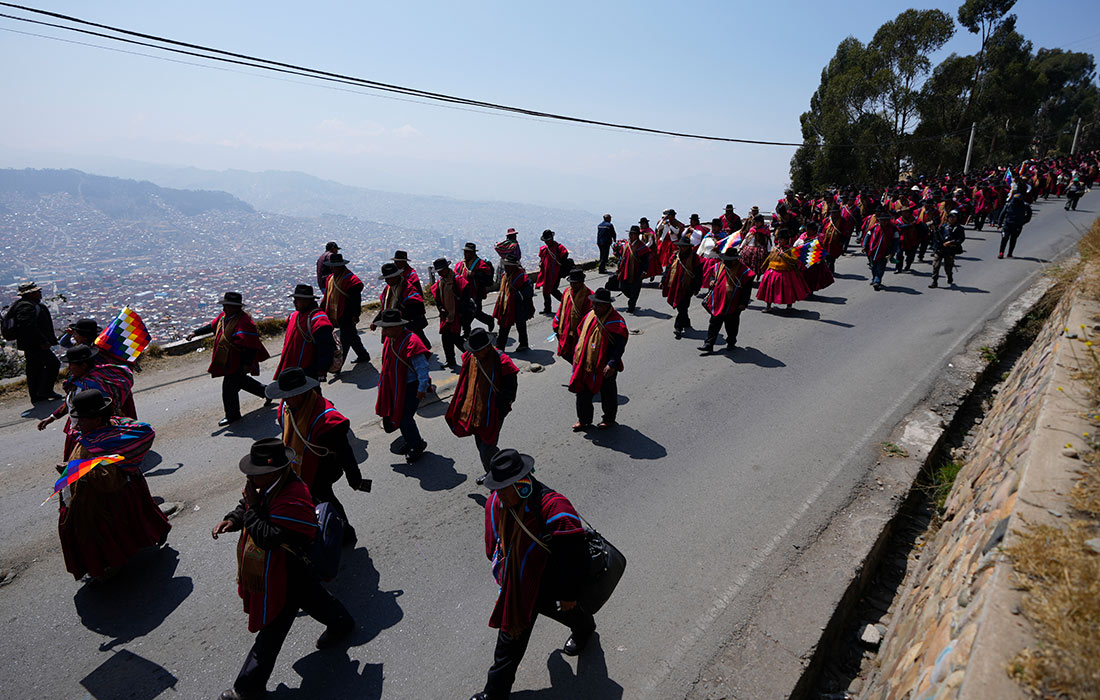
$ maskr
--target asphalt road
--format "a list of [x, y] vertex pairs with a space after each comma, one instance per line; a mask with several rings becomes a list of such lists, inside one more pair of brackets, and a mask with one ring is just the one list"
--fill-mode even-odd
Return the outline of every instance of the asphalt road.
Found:
[[[954, 289], [928, 290], [929, 262], [904, 275], [888, 274], [886, 290], [874, 292], [862, 258], [841, 258], [837, 283], [791, 313], [763, 314], [757, 301], [744, 313], [737, 354], [699, 357], [700, 330], [677, 342], [672, 337], [671, 310], [653, 288], [643, 291], [640, 315], [626, 318], [632, 332], [620, 381], [620, 426], [611, 431], [573, 434], [574, 398], [564, 387], [569, 368], [552, 355], [548, 320], [538, 316], [530, 333], [535, 350], [517, 359], [545, 364], [541, 372], [523, 371], [517, 408], [505, 423], [501, 443], [535, 455], [538, 478], [567, 495], [578, 509], [628, 556], [628, 569], [615, 595], [597, 618], [599, 636], [578, 660], [557, 651], [569, 633], [551, 620], [540, 620], [517, 680], [514, 698], [681, 698], [709, 659], [746, 619], [756, 600], [857, 489], [891, 427], [929, 390], [950, 355], [1056, 257], [1066, 252], [1095, 217], [1087, 197], [1078, 213], [1063, 213], [1060, 201], [1038, 206], [1012, 260], [996, 261], [997, 231], [970, 234]], [[41, 507], [63, 447], [60, 424], [38, 433], [18, 400], [0, 404], [0, 565], [19, 572], [0, 592], [0, 698], [211, 698], [230, 685], [251, 641], [235, 587], [234, 536], [212, 541], [208, 531], [237, 500], [242, 479], [235, 465], [253, 438], [275, 434], [273, 411], [244, 396], [247, 419], [222, 431], [218, 382], [205, 376], [202, 354], [138, 376], [137, 411], [158, 430], [147, 473], [152, 494], [185, 504], [173, 524], [166, 550], [144, 553], [107, 585], [81, 585], [65, 572], [56, 534], [56, 504]], [[349, 650], [318, 652], [312, 647], [321, 626], [302, 617], [291, 632], [269, 686], [277, 698], [466, 698], [483, 685], [496, 634], [486, 624], [496, 593], [482, 544], [484, 490], [472, 481], [480, 472], [474, 444], [449, 434], [440, 402], [422, 408], [419, 421], [430, 448], [414, 467], [394, 454], [373, 413], [377, 372], [361, 365], [324, 390], [353, 423], [356, 449], [375, 490], [367, 495], [336, 485], [361, 538], [331, 588], [355, 615], [359, 626]], [[449, 372], [439, 369], [432, 376], [446, 397]], [[705, 328], [705, 314], [697, 303], [691, 311], [695, 328]], [[377, 358], [378, 338], [366, 333], [368, 346]]]

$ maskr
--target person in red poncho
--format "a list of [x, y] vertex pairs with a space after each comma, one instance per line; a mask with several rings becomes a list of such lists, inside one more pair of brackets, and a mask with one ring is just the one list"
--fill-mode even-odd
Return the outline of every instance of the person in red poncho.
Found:
[[457, 385], [445, 415], [445, 420], [453, 433], [459, 437], [473, 436], [483, 467], [487, 474], [491, 459], [495, 455], [503, 421], [510, 411], [517, 395], [519, 370], [508, 356], [493, 347], [488, 332], [482, 329], [476, 329], [470, 333]]
[[642, 216], [639, 220], [640, 239], [646, 245], [649, 250], [647, 271], [646, 276], [651, 281], [657, 276], [662, 274], [663, 269], [660, 252], [660, 242], [658, 234], [651, 228], [648, 218]]
[[534, 310], [532, 298], [534, 293], [533, 287], [518, 257], [510, 256], [502, 258], [500, 287], [492, 315], [499, 325], [497, 337], [497, 349], [505, 350], [511, 328], [515, 326], [517, 330], [518, 344], [514, 351], [518, 353], [529, 350], [527, 327], [527, 321], [532, 317]]
[[319, 393], [317, 380], [307, 377], [300, 368], [287, 368], [277, 381], [265, 387], [268, 399], [281, 401], [277, 414], [277, 421], [280, 426], [283, 443], [294, 451], [295, 457], [293, 468], [309, 489], [315, 503], [330, 503], [344, 522], [344, 545], [353, 545], [357, 537], [343, 506], [334, 493], [333, 486], [345, 474], [348, 484], [355, 491], [370, 491], [372, 481], [363, 478], [349, 441], [350, 421]]
[[294, 301], [295, 310], [289, 317], [280, 360], [273, 377], [277, 379], [285, 367], [301, 367], [309, 377], [320, 380], [332, 366], [335, 350], [335, 342], [333, 336], [333, 326], [326, 313], [318, 305], [312, 286], [307, 284], [297, 284], [291, 297]]
[[533, 627], [540, 614], [569, 627], [571, 633], [561, 651], [568, 656], [578, 656], [590, 641], [596, 628], [595, 619], [577, 603], [589, 564], [583, 522], [568, 499], [536, 480], [532, 475], [534, 459], [511, 449], [503, 449], [493, 459], [484, 485], [492, 491], [485, 505], [485, 552], [500, 590], [488, 625], [498, 631], [493, 663], [487, 674], [484, 690], [473, 695], [470, 700], [503, 700], [509, 697], [519, 665], [527, 648]]
[[356, 356], [354, 363], [369, 362], [370, 357], [362, 342], [357, 329], [362, 310], [362, 294], [364, 287], [363, 282], [347, 268], [347, 262], [340, 253], [336, 252], [331, 255], [325, 264], [331, 271], [325, 282], [321, 304], [333, 325], [339, 332], [342, 348], [346, 359], [354, 349]]
[[211, 530], [214, 540], [221, 534], [242, 531], [237, 546], [238, 593], [248, 616], [248, 630], [258, 634], [232, 687], [220, 694], [220, 700], [250, 700], [265, 697], [267, 684], [282, 646], [300, 610], [327, 627], [315, 643], [318, 649], [333, 647], [356, 629], [355, 621], [345, 607], [322, 586], [318, 578], [294, 552], [301, 551], [318, 535], [318, 524], [309, 487], [290, 469], [295, 453], [277, 438], [267, 438], [253, 442], [249, 454], [240, 460], [239, 469], [248, 478], [239, 505]]
[[876, 222], [865, 236], [862, 245], [867, 257], [872, 276], [871, 284], [876, 291], [882, 290], [882, 279], [890, 257], [896, 251], [898, 235], [896, 227], [889, 211], [883, 210], [875, 215]]
[[464, 329], [468, 329], [475, 313], [476, 303], [474, 297], [475, 285], [454, 272], [446, 258], [438, 258], [433, 263], [433, 267], [438, 277], [431, 287], [431, 292], [439, 312], [439, 329], [445, 357], [445, 365], [453, 369], [457, 367], [455, 348], [461, 348]]
[[579, 331], [581, 323], [591, 308], [591, 298], [592, 290], [585, 285], [585, 272], [580, 269], [575, 269], [569, 272], [569, 287], [563, 294], [558, 311], [552, 322], [552, 327], [557, 336], [558, 347], [557, 354], [572, 364]]
[[652, 251], [641, 239], [640, 225], [630, 226], [627, 239], [616, 242], [616, 253], [619, 258], [619, 264], [615, 276], [618, 280], [620, 289], [627, 299], [627, 313], [632, 314], [636, 313], [636, 306], [643, 280], [649, 269], [649, 257]]
[[[38, 423], [37, 428], [40, 432], [53, 422], [68, 414], [71, 408], [73, 398], [81, 391], [88, 389], [98, 389], [105, 396], [111, 399], [114, 415], [137, 420], [137, 414], [132, 392], [133, 382], [133, 372], [128, 366], [112, 364], [103, 361], [103, 353], [97, 347], [80, 344], [68, 348], [62, 360], [69, 365], [69, 375], [63, 382], [63, 388], [66, 393], [65, 401], [47, 417]], [[71, 418], [67, 418], [63, 431], [66, 436], [64, 451], [67, 455], [75, 443], [75, 430]]]
[[669, 262], [664, 274], [661, 285], [662, 293], [666, 298], [669, 305], [678, 311], [674, 322], [674, 337], [679, 340], [685, 330], [692, 329], [688, 312], [691, 298], [702, 288], [703, 274], [703, 266], [701, 260], [694, 250], [689, 235], [683, 236], [675, 242], [677, 253]]
[[715, 269], [710, 281], [710, 290], [703, 303], [704, 308], [711, 314], [706, 341], [699, 349], [704, 353], [710, 353], [714, 351], [720, 329], [725, 325], [727, 353], [735, 349], [739, 326], [741, 312], [747, 308], [750, 301], [754, 272], [741, 262], [738, 250], [734, 247], [725, 252], [718, 251], [720, 265]]
[[223, 427], [241, 419], [239, 392], [243, 390], [257, 397], [264, 398], [264, 385], [254, 378], [259, 372], [259, 364], [271, 357], [260, 339], [259, 333], [251, 316], [243, 310], [243, 296], [237, 292], [226, 292], [221, 302], [223, 310], [211, 323], [196, 329], [186, 336], [189, 340], [195, 336], [213, 333], [213, 346], [211, 350], [211, 361], [207, 371], [213, 377], [222, 377], [222, 397], [224, 416], [217, 424]]
[[400, 430], [404, 443], [403, 451], [408, 463], [413, 463], [421, 457], [427, 445], [420, 433], [415, 421], [415, 414], [420, 402], [432, 389], [429, 374], [428, 359], [429, 351], [416, 335], [406, 328], [406, 321], [398, 309], [387, 309], [380, 314], [373, 324], [382, 329], [383, 341], [383, 350], [376, 404], [376, 414], [382, 418], [385, 432]]
[[592, 294], [592, 309], [584, 318], [578, 332], [578, 339], [574, 353], [572, 374], [568, 386], [570, 391], [576, 394], [576, 406], [578, 421], [571, 427], [575, 431], [581, 431], [591, 426], [593, 418], [593, 399], [596, 394], [600, 394], [603, 413], [598, 429], [608, 429], [616, 424], [618, 402], [617, 383], [617, 374], [624, 369], [622, 358], [629, 335], [624, 319], [612, 306], [612, 296], [609, 290], [601, 287]]
[[539, 267], [534, 287], [542, 289], [544, 304], [543, 314], [552, 316], [551, 298], [561, 300], [562, 294], [558, 289], [563, 273], [572, 267], [569, 252], [564, 245], [553, 240], [555, 235], [552, 230], [546, 229], [541, 236], [543, 243], [539, 251]]
[[[406, 322], [406, 327], [417, 335], [426, 348], [431, 348], [431, 344], [425, 333], [427, 322], [423, 296], [416, 286], [401, 270], [395, 263], [387, 262], [381, 266], [379, 279], [386, 283], [379, 295], [380, 309], [379, 314], [385, 310], [394, 309], [399, 311]], [[372, 332], [379, 326], [373, 321], [369, 327]]]
[[[495, 323], [493, 317], [482, 310], [483, 303], [490, 289], [494, 283], [494, 269], [492, 264], [478, 256], [476, 243], [466, 242], [463, 249], [463, 259], [456, 264], [454, 270], [457, 277], [463, 278], [472, 289], [471, 293], [475, 303], [475, 309], [473, 318], [485, 324], [490, 333], [494, 329]], [[465, 335], [469, 334], [472, 319], [464, 322], [463, 328]]]

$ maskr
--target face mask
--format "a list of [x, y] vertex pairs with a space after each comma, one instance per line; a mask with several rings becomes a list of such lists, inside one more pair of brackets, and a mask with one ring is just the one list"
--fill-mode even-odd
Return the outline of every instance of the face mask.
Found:
[[528, 476], [519, 480], [513, 484], [517, 494], [522, 498], [525, 499], [529, 497], [533, 491], [533, 484], [532, 479]]

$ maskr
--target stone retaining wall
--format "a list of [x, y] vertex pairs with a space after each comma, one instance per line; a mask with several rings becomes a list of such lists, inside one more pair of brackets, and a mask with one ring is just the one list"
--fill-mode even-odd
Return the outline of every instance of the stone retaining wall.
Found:
[[1072, 395], [1072, 373], [1084, 349], [1077, 334], [1065, 330], [1094, 322], [1096, 305], [1076, 292], [1067, 293], [1033, 343], [1003, 383], [989, 413], [974, 431], [981, 431], [947, 501], [944, 524], [918, 556], [911, 559], [911, 568], [892, 608], [892, 620], [875, 663], [858, 697], [862, 700], [935, 700], [959, 698], [1023, 698], [1023, 693], [1006, 673], [1007, 664], [1030, 640], [1027, 625], [1017, 609], [1019, 593], [1012, 584], [1012, 565], [1002, 553], [1003, 542], [1022, 526], [1060, 517], [1057, 506], [1068, 492], [1075, 461], [1066, 443], [1077, 445], [1088, 428], [1081, 416], [1083, 403]]

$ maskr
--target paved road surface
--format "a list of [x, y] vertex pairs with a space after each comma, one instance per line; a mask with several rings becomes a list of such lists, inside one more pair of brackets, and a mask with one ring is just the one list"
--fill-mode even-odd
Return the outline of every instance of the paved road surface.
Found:
[[[949, 355], [1032, 280], [1047, 261], [1067, 251], [1096, 214], [1063, 212], [1059, 202], [1042, 205], [1020, 241], [1017, 260], [996, 261], [997, 231], [972, 234], [954, 289], [927, 290], [929, 263], [917, 264], [914, 274], [889, 275], [885, 291], [873, 292], [862, 259], [842, 258], [838, 283], [791, 314], [763, 315], [757, 302], [744, 314], [738, 353], [699, 358], [700, 331], [677, 343], [672, 336], [670, 310], [655, 290], [643, 291], [640, 316], [626, 317], [633, 332], [621, 381], [620, 427], [608, 433], [572, 434], [573, 396], [564, 389], [568, 367], [553, 357], [543, 316], [532, 328], [535, 350], [520, 359], [544, 363], [546, 371], [522, 373], [518, 404], [503, 429], [502, 443], [536, 455], [538, 477], [571, 498], [578, 509], [624, 551], [630, 563], [618, 592], [599, 617], [598, 641], [577, 661], [556, 652], [569, 633], [552, 621], [539, 621], [516, 685], [515, 698], [680, 698], [721, 644], [744, 622], [755, 601], [857, 488], [890, 428], [927, 392]], [[1, 406], [0, 563], [21, 573], [1, 590], [0, 696], [7, 698], [208, 698], [229, 686], [251, 641], [235, 590], [234, 537], [212, 541], [208, 530], [234, 505], [242, 481], [235, 464], [253, 438], [274, 434], [272, 411], [245, 397], [249, 417], [228, 431], [215, 428], [221, 413], [217, 382], [204, 376], [202, 355], [138, 377], [138, 413], [159, 431], [147, 477], [153, 494], [185, 503], [163, 551], [146, 554], [106, 586], [82, 586], [65, 573], [57, 541], [55, 503], [41, 507], [63, 441], [59, 424], [39, 434], [13, 401]], [[483, 490], [472, 481], [479, 472], [474, 444], [449, 435], [439, 403], [422, 408], [420, 421], [430, 452], [415, 466], [405, 465], [373, 417], [377, 372], [360, 366], [324, 390], [351, 419], [365, 474], [374, 479], [374, 494], [353, 493], [342, 483], [336, 487], [361, 536], [333, 587], [360, 623], [350, 650], [318, 652], [312, 647], [321, 627], [303, 618], [293, 628], [271, 682], [275, 698], [466, 698], [482, 686], [496, 634], [485, 625], [496, 593], [482, 549]], [[705, 326], [698, 304], [691, 315], [697, 329]], [[451, 375], [437, 370], [434, 380], [443, 385]]]

